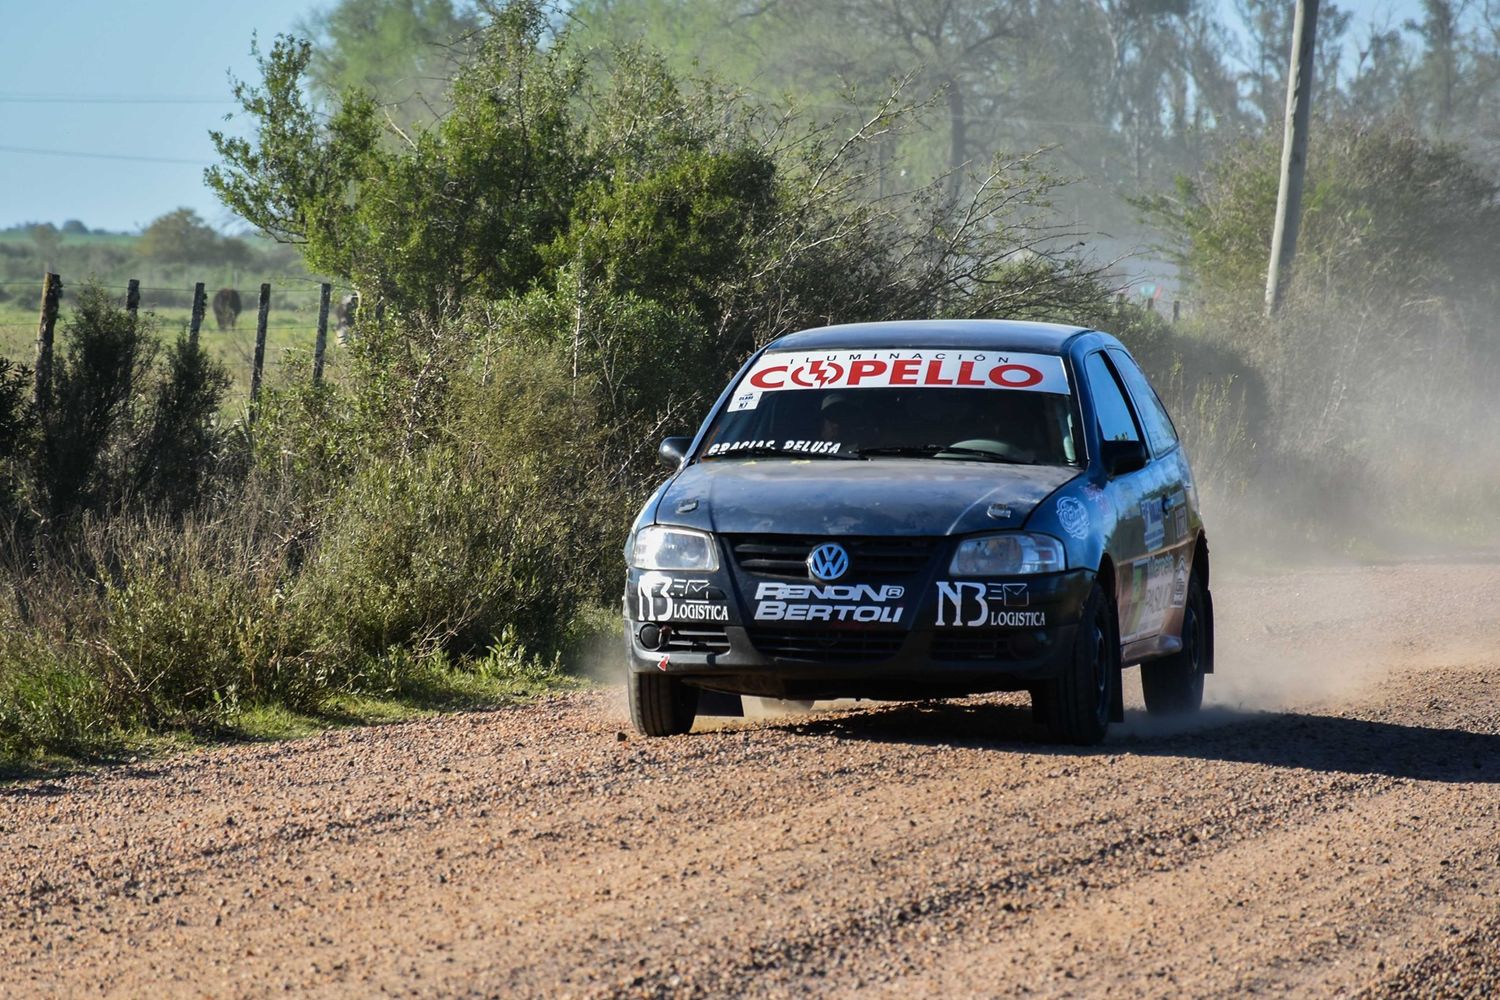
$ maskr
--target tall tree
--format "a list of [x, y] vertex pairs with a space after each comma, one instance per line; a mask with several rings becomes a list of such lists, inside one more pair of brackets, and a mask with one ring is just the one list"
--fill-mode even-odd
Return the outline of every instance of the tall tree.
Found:
[[464, 60], [473, 54], [478, 17], [470, 7], [447, 0], [339, 0], [334, 5], [319, 10], [298, 25], [299, 33], [315, 42], [306, 77], [319, 98], [329, 103], [338, 101], [353, 87], [371, 96], [403, 127], [440, 116], [448, 83]]
[[1422, 54], [1416, 68], [1416, 73], [1422, 86], [1432, 126], [1438, 135], [1447, 135], [1453, 124], [1460, 54], [1460, 30], [1456, 11], [1451, 0], [1423, 0], [1423, 18], [1407, 22], [1407, 28], [1416, 34], [1422, 44]]
[[193, 209], [183, 207], [158, 217], [146, 226], [135, 246], [136, 253], [149, 260], [161, 263], [203, 264], [214, 263], [240, 264], [249, 258], [249, 248], [242, 240], [224, 237], [203, 221]]

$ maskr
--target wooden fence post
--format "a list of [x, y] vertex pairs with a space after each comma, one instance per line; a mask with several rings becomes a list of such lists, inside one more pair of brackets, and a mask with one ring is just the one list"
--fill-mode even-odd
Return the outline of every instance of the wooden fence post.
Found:
[[331, 293], [331, 283], [321, 283], [321, 289], [313, 372], [313, 381], [315, 385], [320, 383], [322, 379], [327, 339], [327, 330]]
[[45, 274], [36, 347], [33, 402], [39, 414], [43, 414], [50, 407], [54, 333], [62, 289], [62, 282], [59, 274], [49, 272]]
[[200, 330], [206, 309], [206, 294], [204, 282], [196, 282], [194, 289], [194, 296], [190, 322], [189, 335], [190, 343], [194, 346], [198, 344]]
[[1155, 312], [1155, 300], [1151, 297], [1147, 297], [1145, 301], [1145, 307], [1148, 312]]
[[254, 408], [259, 394], [263, 371], [271, 288], [270, 283], [262, 283], [260, 287], [256, 339], [251, 384], [251, 401], [250, 420], [254, 419]]
[[127, 311], [133, 318], [137, 315], [140, 299], [140, 284], [138, 279], [129, 279], [127, 287], [126, 306]]

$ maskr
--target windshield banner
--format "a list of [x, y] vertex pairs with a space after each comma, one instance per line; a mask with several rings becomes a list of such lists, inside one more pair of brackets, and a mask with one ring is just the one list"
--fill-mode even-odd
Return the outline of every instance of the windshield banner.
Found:
[[1069, 388], [1062, 360], [1059, 356], [986, 351], [930, 350], [867, 350], [767, 354], [760, 358], [739, 386], [729, 406], [730, 411], [754, 409], [765, 392], [804, 389], [915, 387], [941, 387], [1024, 390], [1067, 395]]

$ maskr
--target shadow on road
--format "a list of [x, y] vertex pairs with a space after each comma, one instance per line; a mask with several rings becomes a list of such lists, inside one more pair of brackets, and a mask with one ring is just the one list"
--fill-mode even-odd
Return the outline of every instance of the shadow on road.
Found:
[[816, 735], [877, 742], [958, 746], [1070, 756], [1126, 754], [1240, 762], [1357, 775], [1381, 775], [1425, 781], [1500, 783], [1500, 735], [1295, 712], [1257, 712], [1210, 708], [1186, 721], [1158, 720], [1138, 711], [1127, 712], [1125, 724], [1112, 726], [1109, 741], [1095, 748], [1048, 745], [1026, 706], [980, 703], [912, 703], [877, 707], [853, 714], [785, 721], [778, 727]]

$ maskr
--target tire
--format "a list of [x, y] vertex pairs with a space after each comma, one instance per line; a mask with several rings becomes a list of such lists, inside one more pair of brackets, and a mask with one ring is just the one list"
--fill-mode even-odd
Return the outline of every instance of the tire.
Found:
[[1149, 715], [1170, 715], [1197, 712], [1202, 704], [1205, 676], [1213, 670], [1213, 618], [1211, 598], [1198, 573], [1194, 571], [1189, 582], [1189, 590], [1183, 616], [1182, 637], [1183, 647], [1178, 653], [1143, 663], [1141, 667], [1141, 681], [1145, 705]]
[[651, 737], [661, 737], [684, 734], [691, 730], [697, 713], [699, 690], [669, 675], [631, 672], [627, 679], [628, 699], [632, 723], [639, 733]]
[[1084, 746], [1098, 745], [1104, 739], [1118, 694], [1121, 668], [1117, 618], [1113, 607], [1100, 586], [1095, 582], [1084, 604], [1071, 655], [1062, 674], [1037, 688], [1033, 694], [1035, 713], [1042, 716], [1050, 738], [1056, 742]]

